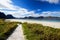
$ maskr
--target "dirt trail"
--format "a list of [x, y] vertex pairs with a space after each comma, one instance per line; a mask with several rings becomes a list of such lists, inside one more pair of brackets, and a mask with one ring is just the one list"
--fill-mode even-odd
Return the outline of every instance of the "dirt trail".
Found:
[[22, 24], [18, 24], [18, 26], [15, 30], [10, 36], [10, 38], [9, 36], [7, 40], [25, 40], [24, 37], [23, 33]]

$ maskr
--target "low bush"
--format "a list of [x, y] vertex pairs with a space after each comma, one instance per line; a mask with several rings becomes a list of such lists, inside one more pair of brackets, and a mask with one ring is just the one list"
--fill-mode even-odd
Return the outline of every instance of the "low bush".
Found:
[[17, 23], [19, 22], [6, 22], [2, 19], [0, 19], [0, 40], [6, 40], [9, 36], [14, 30], [17, 26]]
[[44, 26], [40, 24], [37, 24], [33, 23], [35, 24], [26, 23], [21, 24], [23, 25], [24, 35], [26, 35], [26, 38], [29, 40], [60, 40], [60, 29], [54, 28], [48, 26]]

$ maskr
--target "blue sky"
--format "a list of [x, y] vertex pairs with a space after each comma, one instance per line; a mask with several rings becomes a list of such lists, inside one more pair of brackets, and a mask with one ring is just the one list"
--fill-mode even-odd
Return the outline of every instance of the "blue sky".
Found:
[[16, 17], [20, 17], [31, 16], [37, 17], [38, 16], [56, 16], [60, 17], [60, 0], [1, 0], [0, 3], [0, 11], [4, 12], [6, 15], [9, 14], [10, 14]]
[[46, 2], [35, 0], [16, 0], [18, 1], [14, 0], [13, 0], [14, 4], [21, 7], [31, 10], [34, 10], [41, 9], [41, 11], [60, 11], [60, 3], [55, 3], [57, 4], [53, 3]]

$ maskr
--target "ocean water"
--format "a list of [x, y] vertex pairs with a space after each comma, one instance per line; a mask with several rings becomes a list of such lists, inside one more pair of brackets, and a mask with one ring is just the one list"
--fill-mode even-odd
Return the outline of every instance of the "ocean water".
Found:
[[19, 19], [22, 20], [26, 20], [37, 21], [43, 21], [54, 22], [60, 22], [60, 20], [54, 19]]

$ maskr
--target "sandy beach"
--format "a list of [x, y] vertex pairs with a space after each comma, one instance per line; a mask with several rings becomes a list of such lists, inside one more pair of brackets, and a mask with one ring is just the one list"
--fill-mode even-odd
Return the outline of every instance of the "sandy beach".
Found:
[[41, 21], [31, 20], [27, 20], [15, 19], [7, 19], [4, 21], [16, 22], [20, 22], [24, 23], [25, 22], [30, 23], [34, 23], [41, 24], [45, 26], [49, 26], [55, 28], [60, 28], [60, 22], [53, 22], [45, 21]]

